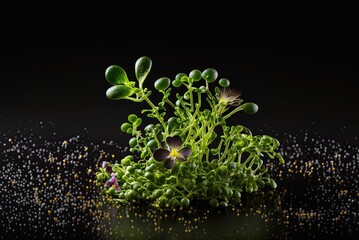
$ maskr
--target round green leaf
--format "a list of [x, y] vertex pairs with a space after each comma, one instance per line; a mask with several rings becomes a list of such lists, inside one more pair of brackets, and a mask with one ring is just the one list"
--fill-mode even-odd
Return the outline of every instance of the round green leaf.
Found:
[[133, 89], [129, 87], [122, 85], [111, 86], [106, 92], [106, 95], [109, 99], [114, 100], [118, 100], [129, 96], [133, 94]]
[[166, 207], [167, 204], [168, 206], [168, 202], [169, 202], [167, 198], [167, 197], [164, 196], [160, 198], [158, 202], [159, 206], [162, 207]]
[[164, 193], [165, 192], [161, 189], [157, 189], [153, 191], [152, 195], [156, 198], [157, 198], [161, 197]]
[[165, 194], [166, 197], [170, 198], [174, 195], [175, 191], [172, 187], [171, 187], [167, 188], [167, 189], [164, 194]]
[[127, 166], [126, 169], [126, 171], [132, 174], [135, 172], [135, 168], [134, 167], [130, 165], [131, 166]]
[[127, 190], [125, 194], [125, 197], [129, 200], [133, 200], [137, 199], [138, 195], [136, 191], [134, 190]]
[[180, 79], [184, 76], [188, 76], [184, 73], [179, 73], [175, 76], [175, 80], [182, 80]]
[[224, 201], [221, 201], [220, 204], [221, 207], [228, 207], [228, 203]]
[[220, 91], [221, 92], [219, 88], [218, 87], [214, 87], [216, 88], [214, 89], [216, 94], [219, 95], [220, 95]]
[[148, 147], [152, 149], [156, 147], [157, 147], [157, 142], [153, 139], [149, 141], [148, 141], [146, 145]]
[[190, 201], [187, 197], [183, 197], [181, 200], [181, 206], [185, 208], [189, 206], [190, 205]]
[[114, 187], [110, 187], [107, 191], [107, 193], [111, 195], [115, 194], [116, 191]]
[[197, 81], [201, 80], [202, 77], [201, 72], [200, 70], [196, 69], [192, 70], [189, 74], [189, 77], [193, 79], [193, 81]]
[[131, 161], [130, 159], [125, 157], [125, 158], [122, 159], [121, 162], [122, 165], [126, 166], [130, 165]]
[[210, 205], [215, 208], [219, 206], [219, 202], [218, 201], [216, 198], [212, 198], [209, 202]]
[[172, 85], [175, 87], [180, 87], [182, 83], [181, 82], [179, 79], [176, 79], [172, 81]]
[[167, 77], [163, 77], [156, 80], [154, 85], [156, 89], [160, 91], [160, 90], [164, 90], [168, 88], [170, 86], [171, 80]]
[[131, 113], [128, 117], [128, 121], [131, 123], [134, 123], [138, 117], [136, 116], [138, 115], [132, 114]]
[[135, 74], [138, 81], [139, 81], [141, 85], [146, 78], [151, 69], [152, 65], [152, 60], [146, 56], [143, 56], [136, 61], [135, 66]]
[[148, 125], [143, 129], [147, 132], [150, 132], [151, 131], [155, 128], [154, 124], [150, 124]]
[[168, 125], [179, 125], [178, 120], [177, 122], [177, 117], [171, 117], [166, 121], [170, 124]]
[[[154, 175], [150, 172], [145, 172], [144, 177], [152, 181], [154, 179]], [[154, 188], [154, 184], [153, 186], [152, 183], [146, 183], [145, 186], [146, 184], [151, 186], [151, 189], [147, 186], [146, 186], [148, 190], [151, 190]]]
[[129, 123], [126, 122], [122, 124], [120, 128], [121, 128], [121, 131], [127, 133], [128, 129], [132, 128], [132, 125]]
[[140, 156], [142, 160], [143, 159], [148, 155], [148, 151], [146, 149], [143, 151], [142, 152]]
[[242, 105], [244, 111], [248, 114], [253, 114], [257, 112], [258, 110], [258, 105], [254, 103], [248, 102], [250, 103], [246, 103]]
[[218, 72], [214, 69], [213, 68], [209, 68], [205, 70], [202, 73], [202, 78], [206, 80], [209, 83], [213, 82], [217, 79], [218, 75]]
[[133, 124], [134, 127], [137, 127], [141, 125], [142, 121], [142, 119], [141, 118], [137, 118], [135, 122]]
[[149, 172], [153, 172], [156, 168], [156, 165], [157, 164], [153, 163], [151, 164], [145, 168], [145, 171]]
[[228, 79], [224, 78], [223, 78], [219, 80], [219, 85], [223, 87], [228, 87], [230, 85], [230, 81]]
[[133, 183], [133, 190], [138, 191], [140, 187], [141, 187], [143, 186], [139, 183], [135, 183], [134, 185]]
[[131, 147], [135, 147], [137, 144], [137, 139], [138, 138], [134, 137], [130, 139], [129, 142], [129, 146]]
[[113, 85], [120, 85], [129, 82], [127, 75], [124, 69], [121, 67], [117, 65], [112, 65], [107, 68], [105, 72], [105, 77], [108, 82]]
[[233, 198], [240, 199], [241, 197], [241, 193], [239, 191], [235, 190], [234, 192], [233, 190]]

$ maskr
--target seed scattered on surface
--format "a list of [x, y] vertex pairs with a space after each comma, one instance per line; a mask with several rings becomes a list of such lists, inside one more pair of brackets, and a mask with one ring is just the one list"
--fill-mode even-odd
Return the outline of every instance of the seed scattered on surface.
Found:
[[236, 239], [241, 238], [264, 239], [273, 239], [281, 235], [287, 239], [298, 237], [307, 239], [317, 235], [322, 236], [334, 235], [345, 236], [358, 232], [358, 213], [359, 181], [358, 177], [359, 147], [331, 139], [325, 138], [305, 130], [295, 134], [281, 133], [281, 153], [286, 161], [284, 165], [267, 160], [265, 165], [279, 186], [275, 191], [266, 191], [253, 195], [243, 194], [242, 203], [226, 208], [211, 209], [200, 205], [187, 209], [159, 210], [136, 204], [122, 205], [116, 204], [114, 200], [103, 198], [95, 181], [95, 173], [103, 160], [115, 162], [129, 153], [127, 148], [112, 141], [96, 141], [88, 138], [88, 132], [74, 133], [74, 137], [64, 138], [59, 133], [53, 134], [49, 138], [40, 136], [39, 129], [52, 129], [55, 124], [43, 122], [30, 128], [19, 129], [9, 126], [0, 132], [0, 208], [1, 216], [0, 220], [1, 239], [20, 238], [65, 238], [70, 236], [91, 239], [105, 239], [112, 238], [137, 239], [176, 238], [206, 239], [210, 236], [216, 239]]

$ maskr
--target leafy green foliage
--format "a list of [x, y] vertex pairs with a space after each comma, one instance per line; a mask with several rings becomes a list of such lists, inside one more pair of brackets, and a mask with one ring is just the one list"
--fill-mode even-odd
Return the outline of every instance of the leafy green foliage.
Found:
[[[161, 100], [156, 104], [150, 100], [151, 90], [143, 86], [144, 81], [147, 77], [152, 66], [152, 61], [147, 57], [141, 57], [136, 61], [135, 70], [137, 82], [128, 80], [126, 72], [120, 67], [116, 65], [110, 66], [105, 73], [105, 77], [113, 86], [106, 91], [107, 98], [114, 100], [125, 99], [138, 103], [145, 102], [149, 105], [140, 112], [144, 116], [154, 121], [150, 124], [141, 128], [142, 120], [138, 115], [133, 113], [128, 116], [127, 121], [120, 126], [121, 131], [129, 135], [129, 143], [130, 151], [134, 155], [129, 155], [113, 163], [106, 163], [101, 166], [96, 174], [98, 184], [106, 195], [119, 202], [123, 203], [145, 201], [155, 206], [164, 208], [187, 207], [195, 200], [203, 200], [213, 207], [225, 207], [239, 203], [243, 192], [254, 193], [266, 187], [275, 189], [277, 185], [274, 180], [270, 177], [264, 161], [275, 158], [284, 164], [284, 160], [278, 151], [279, 143], [277, 139], [267, 135], [252, 135], [248, 128], [241, 125], [230, 126], [226, 120], [241, 110], [248, 114], [255, 114], [258, 110], [257, 104], [249, 102], [244, 104], [239, 93], [228, 88], [230, 81], [222, 77], [218, 82], [218, 86], [210, 87], [217, 81], [218, 73], [214, 68], [207, 68], [202, 72], [196, 68], [188, 74], [178, 73], [173, 80], [167, 77], [160, 78], [151, 84], [162, 96]], [[171, 85], [176, 88], [185, 88], [185, 92], [173, 94]]]

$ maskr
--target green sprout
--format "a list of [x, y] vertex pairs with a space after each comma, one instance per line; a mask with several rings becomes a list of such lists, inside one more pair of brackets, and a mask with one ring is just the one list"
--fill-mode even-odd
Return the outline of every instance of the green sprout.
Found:
[[[277, 184], [270, 176], [263, 160], [276, 158], [283, 164], [284, 160], [278, 151], [279, 140], [267, 135], [253, 135], [249, 129], [241, 125], [231, 126], [227, 125], [227, 119], [242, 110], [249, 115], [258, 112], [258, 105], [250, 102], [244, 103], [240, 96], [239, 92], [229, 88], [230, 81], [224, 77], [218, 80], [218, 86], [210, 87], [218, 78], [218, 72], [211, 67], [202, 71], [195, 69], [188, 74], [178, 73], [173, 80], [167, 77], [162, 77], [152, 83], [154, 88], [161, 96], [161, 101], [153, 102], [150, 97], [153, 91], [143, 85], [152, 67], [152, 60], [144, 55], [135, 62], [135, 74], [138, 81], [130, 81], [124, 69], [116, 65], [109, 66], [105, 72], [105, 78], [112, 86], [106, 92], [106, 96], [112, 100], [128, 100], [139, 103], [144, 102], [149, 106], [141, 111], [142, 115], [148, 117], [151, 123], [141, 128], [142, 120], [135, 112], [129, 115], [126, 122], [121, 125], [121, 131], [129, 135], [129, 143], [130, 151], [134, 155], [128, 155], [114, 163], [104, 162], [96, 174], [97, 184], [112, 200], [122, 203], [146, 202], [156, 207], [167, 208], [188, 207], [192, 201], [205, 201], [212, 207], [235, 205], [240, 202], [242, 193], [253, 193], [265, 188], [276, 188]], [[173, 94], [172, 90], [181, 87], [186, 91], [182, 94]]]

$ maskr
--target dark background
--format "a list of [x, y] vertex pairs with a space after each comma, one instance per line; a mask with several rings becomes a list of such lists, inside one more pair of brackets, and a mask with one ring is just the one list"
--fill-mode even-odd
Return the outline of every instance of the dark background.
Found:
[[[97, 34], [69, 35], [43, 35], [33, 32], [31, 27], [27, 32], [14, 28], [18, 35], [2, 32], [0, 42], [0, 134], [5, 136], [7, 142], [11, 135], [2, 133], [8, 131], [18, 137], [14, 129], [35, 128], [35, 137], [29, 137], [29, 131], [20, 132], [20, 136], [31, 139], [48, 134], [45, 139], [57, 138], [61, 135], [74, 137], [86, 127], [91, 138], [98, 140], [114, 140], [125, 144], [130, 136], [121, 134], [120, 125], [126, 120], [129, 113], [138, 113], [146, 105], [125, 101], [112, 101], [106, 98], [105, 93], [110, 84], [105, 80], [104, 74], [107, 67], [113, 64], [121, 65], [127, 72], [130, 79], [134, 80], [134, 63], [140, 56], [148, 55], [153, 61], [153, 67], [145, 83], [150, 89], [157, 78], [167, 76], [173, 79], [178, 72], [188, 73], [195, 68], [202, 70], [209, 67], [217, 69], [220, 77], [230, 78], [232, 87], [241, 91], [243, 100], [256, 102], [260, 109], [256, 115], [237, 113], [231, 120], [231, 124], [242, 124], [250, 128], [254, 134], [277, 134], [289, 155], [311, 160], [318, 158], [324, 162], [331, 160], [331, 155], [342, 153], [345, 160], [346, 148], [335, 144], [350, 142], [346, 146], [358, 146], [359, 124], [358, 97], [358, 39], [355, 28], [342, 21], [334, 25], [323, 19], [322, 24], [301, 27], [289, 25], [284, 27], [270, 26], [254, 27], [250, 29], [241, 28], [247, 23], [236, 22], [228, 28], [225, 21], [211, 29], [202, 29], [197, 26], [169, 27], [169, 32], [146, 21], [144, 25], [153, 27], [147, 31], [127, 31], [116, 36], [106, 31]], [[309, 181], [293, 181], [290, 177], [287, 183], [294, 199], [283, 199], [283, 204], [293, 204], [300, 209], [315, 208], [341, 211], [348, 198], [339, 197], [335, 188], [347, 189], [355, 185], [355, 169], [349, 164], [338, 166], [337, 179], [346, 179], [342, 185], [327, 183], [324, 188], [318, 188]], [[314, 136], [312, 141], [288, 138], [283, 133], [293, 133], [300, 138], [305, 136], [299, 131], [309, 131], [312, 138], [314, 132], [334, 140], [332, 144], [321, 142]], [[339, 227], [341, 236], [347, 237], [346, 221], [353, 218], [343, 219]], [[18, 160], [18, 154], [14, 151], [14, 157], [2, 159], [4, 164]], [[44, 154], [56, 152], [55, 148], [48, 147]], [[45, 130], [37, 125], [51, 121], [54, 125], [44, 124]], [[36, 152], [38, 145], [27, 148]], [[333, 221], [320, 219], [320, 224]], [[308, 234], [316, 234], [310, 226]], [[356, 161], [349, 156], [346, 161]], [[331, 201], [316, 202], [327, 198]], [[353, 188], [351, 197], [357, 194]], [[40, 155], [41, 159], [48, 156]]]
[[28, 123], [53, 121], [57, 129], [64, 135], [72, 135], [80, 128], [87, 128], [92, 137], [100, 139], [114, 139], [119, 141], [123, 140], [119, 127], [126, 120], [128, 113], [137, 113], [147, 105], [124, 101], [114, 101], [106, 99], [105, 92], [109, 85], [104, 76], [105, 69], [112, 64], [123, 66], [131, 80], [135, 80], [134, 65], [138, 58], [145, 55], [151, 58], [153, 62], [152, 69], [145, 83], [146, 87], [153, 88], [153, 83], [157, 78], [165, 76], [173, 79], [178, 72], [188, 73], [195, 68], [202, 70], [209, 67], [215, 68], [219, 73], [219, 78], [225, 77], [231, 80], [231, 86], [241, 91], [243, 100], [255, 102], [259, 105], [259, 112], [253, 116], [240, 112], [231, 119], [232, 123], [247, 125], [253, 133], [296, 132], [301, 129], [313, 128], [321, 134], [331, 136], [337, 136], [343, 128], [350, 128], [345, 135], [350, 139], [358, 134], [359, 115], [357, 106], [358, 76], [358, 50], [355, 32], [342, 27], [322, 27], [310, 29], [286, 28], [280, 29], [268, 28], [246, 31], [225, 30], [220, 28], [213, 32], [199, 32], [195, 34], [188, 32], [142, 34], [136, 33], [109, 37], [105, 34], [93, 34], [74, 36], [52, 36], [24, 35], [20, 37], [9, 36], [1, 38], [0, 67], [0, 118], [3, 130], [10, 123], [24, 126]]

